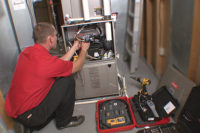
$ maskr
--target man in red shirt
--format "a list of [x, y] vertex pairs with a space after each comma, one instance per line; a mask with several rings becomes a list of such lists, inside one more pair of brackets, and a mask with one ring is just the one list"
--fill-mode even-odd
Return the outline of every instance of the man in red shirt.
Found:
[[[84, 121], [84, 115], [76, 116], [72, 116], [74, 107], [75, 99], [75, 82], [71, 74], [75, 73], [81, 69], [84, 63], [86, 54], [90, 44], [85, 42], [81, 42], [75, 41], [73, 45], [69, 51], [63, 56], [59, 58], [55, 56], [50, 55], [49, 52], [50, 49], [55, 49], [57, 40], [56, 33], [54, 26], [48, 23], [39, 23], [34, 29], [33, 35], [35, 43], [34, 46], [30, 46], [20, 53], [19, 57], [12, 80], [11, 85], [6, 97], [5, 105], [5, 109], [8, 115], [12, 117], [27, 127], [34, 129], [39, 129], [43, 127], [53, 118], [55, 118], [57, 128], [60, 129], [73, 126], [76, 126], [80, 124]], [[70, 60], [74, 54], [76, 50], [80, 50], [79, 56], [76, 61], [72, 62]]]

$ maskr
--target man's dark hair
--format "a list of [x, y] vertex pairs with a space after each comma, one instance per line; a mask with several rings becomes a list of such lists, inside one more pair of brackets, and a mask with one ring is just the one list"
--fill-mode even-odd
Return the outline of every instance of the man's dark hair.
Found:
[[49, 36], [53, 36], [55, 31], [55, 29], [53, 25], [49, 23], [45, 22], [41, 22], [37, 24], [34, 29], [33, 34], [34, 42], [37, 43], [43, 43], [45, 42], [47, 37]]

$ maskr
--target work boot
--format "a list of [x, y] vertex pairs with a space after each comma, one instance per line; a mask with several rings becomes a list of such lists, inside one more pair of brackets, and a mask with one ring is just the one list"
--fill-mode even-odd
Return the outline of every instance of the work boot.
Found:
[[85, 119], [86, 118], [82, 115], [78, 115], [80, 116], [76, 116], [72, 117], [71, 121], [66, 125], [58, 127], [56, 128], [61, 129], [62, 129], [70, 127], [74, 127], [79, 125], [83, 123]]

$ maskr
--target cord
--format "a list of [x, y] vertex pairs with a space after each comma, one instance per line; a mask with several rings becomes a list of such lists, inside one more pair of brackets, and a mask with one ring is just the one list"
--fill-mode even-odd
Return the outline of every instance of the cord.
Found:
[[86, 56], [91, 59], [92, 59], [96, 60], [100, 58], [96, 58], [88, 54]]
[[84, 41], [84, 39], [77, 38], [79, 37], [77, 36], [85, 27], [85, 25], [81, 27], [77, 32], [76, 34], [75, 32], [74, 38], [75, 38], [79, 41]]
[[[72, 45], [70, 41], [68, 39], [68, 42], [72, 48]], [[75, 50], [75, 54], [78, 56], [77, 52]]]
[[139, 103], [140, 107], [143, 111], [146, 110], [142, 107], [141, 103], [141, 100], [140, 99], [142, 94], [140, 94], [139, 97]]

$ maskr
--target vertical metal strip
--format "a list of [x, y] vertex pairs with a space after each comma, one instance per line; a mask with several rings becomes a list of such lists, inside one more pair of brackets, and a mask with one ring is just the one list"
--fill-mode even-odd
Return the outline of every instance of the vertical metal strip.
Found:
[[16, 30], [14, 26], [14, 24], [11, 14], [11, 10], [9, 4], [7, 0], [5, 0], [6, 9], [8, 12], [8, 16], [10, 20], [12, 29], [13, 29], [14, 35], [17, 45], [17, 46], [19, 53], [22, 51], [21, 47], [19, 43], [19, 41], [17, 37]]

